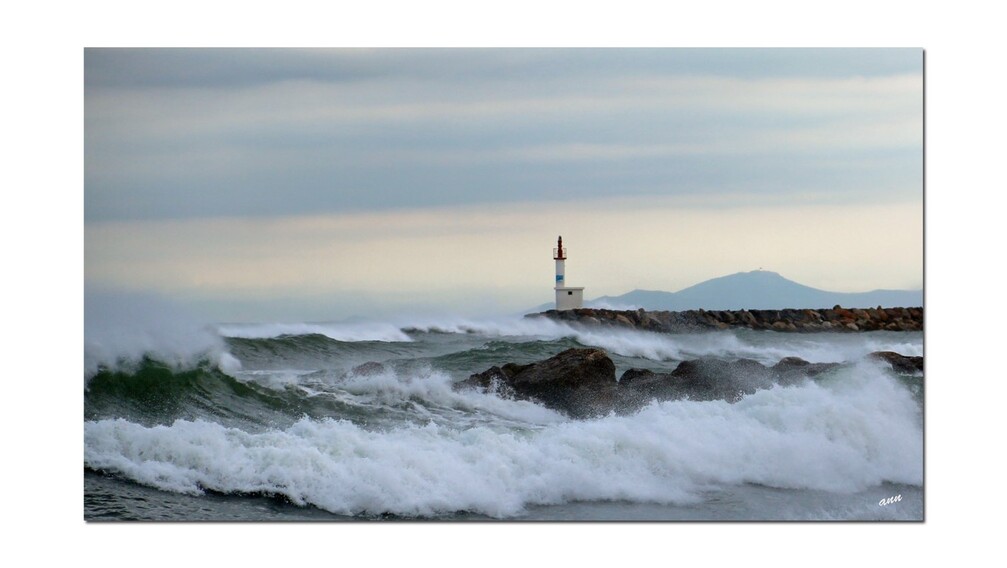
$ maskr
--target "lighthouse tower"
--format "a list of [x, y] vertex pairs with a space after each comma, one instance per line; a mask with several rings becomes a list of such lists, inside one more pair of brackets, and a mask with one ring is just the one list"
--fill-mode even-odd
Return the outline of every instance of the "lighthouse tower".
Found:
[[565, 281], [565, 261], [567, 257], [567, 252], [563, 245], [562, 238], [560, 235], [557, 246], [554, 250], [554, 256], [556, 271], [555, 281], [556, 305], [556, 310], [560, 311], [565, 310], [575, 309], [583, 307], [583, 287], [567, 287]]

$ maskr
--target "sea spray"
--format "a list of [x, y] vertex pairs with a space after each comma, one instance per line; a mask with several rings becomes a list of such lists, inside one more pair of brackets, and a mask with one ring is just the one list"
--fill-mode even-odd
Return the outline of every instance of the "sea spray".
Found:
[[[876, 350], [922, 356], [921, 333], [789, 334], [747, 330], [678, 334], [580, 327], [536, 318], [403, 318], [397, 321], [326, 324], [233, 324], [210, 326], [149, 305], [145, 312], [127, 311], [121, 316], [136, 332], [112, 339], [90, 320], [86, 354], [95, 383], [85, 391], [85, 487], [113, 493], [85, 499], [85, 517], [92, 518], [110, 502], [130, 518], [153, 518], [130, 498], [135, 488], [156, 501], [159, 489], [173, 492], [165, 504], [187, 495], [193, 506], [174, 516], [163, 506], [157, 518], [208, 519], [243, 511], [247, 519], [261, 519], [264, 500], [278, 495], [299, 510], [341, 518], [397, 516], [446, 519], [482, 517], [507, 518], [721, 518], [920, 519], [922, 514], [922, 376], [904, 376], [865, 355]], [[587, 346], [606, 349], [620, 372], [632, 367], [671, 372], [682, 360], [752, 358], [768, 366], [787, 356], [844, 365], [796, 385], [758, 391], [735, 402], [682, 400], [651, 403], [631, 414], [576, 421], [532, 401], [510, 399], [506, 391], [458, 390], [454, 384], [497, 364], [539, 362], [569, 348]], [[879, 509], [877, 501], [893, 494], [905, 495], [904, 501]], [[220, 364], [233, 355], [241, 367]]]
[[240, 369], [240, 362], [228, 353], [223, 339], [208, 326], [191, 317], [171, 301], [155, 295], [124, 292], [98, 291], [86, 291], [85, 296], [85, 322], [84, 369], [85, 383], [101, 369], [134, 368], [147, 357], [180, 369], [194, 367], [207, 359], [229, 373]]
[[339, 341], [351, 342], [356, 341], [375, 341], [408, 342], [412, 339], [396, 325], [377, 322], [359, 322], [355, 323], [280, 323], [258, 324], [221, 324], [216, 326], [218, 333], [223, 336], [236, 338], [255, 339], [317, 334]]
[[784, 357], [796, 356], [812, 362], [853, 362], [874, 351], [894, 351], [906, 355], [923, 355], [918, 333], [891, 332], [791, 334], [747, 330], [670, 334], [615, 328], [593, 328], [542, 318], [511, 317], [482, 319], [453, 318], [404, 320], [393, 323], [359, 322], [344, 324], [300, 324], [222, 325], [217, 328], [224, 337], [267, 339], [302, 334], [317, 334], [347, 343], [369, 341], [394, 342], [413, 342], [417, 333], [470, 335], [482, 338], [555, 340], [569, 338], [584, 346], [597, 346], [617, 355], [643, 358], [656, 361], [674, 361], [704, 357], [751, 358], [770, 365]]
[[[445, 422], [373, 428], [347, 420], [302, 418], [287, 428], [250, 432], [205, 420], [178, 420], [169, 425], [148, 427], [119, 418], [85, 422], [85, 466], [165, 490], [198, 494], [204, 491], [281, 495], [298, 504], [311, 505], [339, 514], [373, 516], [387, 513], [409, 517], [436, 517], [468, 510], [503, 519], [523, 514], [529, 506], [604, 500], [667, 504], [698, 503], [706, 492], [720, 487], [754, 483], [784, 489], [852, 493], [887, 482], [922, 485], [922, 425], [919, 406], [909, 393], [879, 365], [866, 362], [840, 370], [823, 382], [757, 392], [735, 403], [680, 401], [654, 403], [631, 416], [610, 416], [588, 421], [550, 420], [529, 422], [526, 428], [457, 427]], [[407, 387], [409, 397], [448, 396], [446, 391]], [[375, 392], [396, 391], [388, 375], [373, 378]], [[371, 377], [355, 377], [350, 389], [362, 393]], [[493, 397], [487, 394], [468, 393], [461, 397]]]
[[898, 332], [871, 332], [859, 334], [846, 334], [823, 332], [811, 334], [791, 334], [737, 329], [724, 331], [668, 334], [618, 328], [597, 328], [543, 318], [429, 319], [397, 322], [405, 330], [460, 334], [475, 334], [487, 337], [533, 337], [543, 339], [572, 338], [582, 345], [600, 347], [615, 354], [661, 361], [705, 357], [747, 357], [771, 364], [786, 356], [799, 356], [811, 362], [837, 362], [856, 361], [872, 351], [894, 351], [907, 355], [922, 355], [922, 344], [915, 340], [921, 334]]

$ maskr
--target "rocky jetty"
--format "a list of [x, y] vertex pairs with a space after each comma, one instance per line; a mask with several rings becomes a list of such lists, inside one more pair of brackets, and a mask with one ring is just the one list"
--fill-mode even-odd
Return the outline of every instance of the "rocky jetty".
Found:
[[678, 312], [662, 311], [628, 310], [624, 311], [589, 308], [559, 311], [553, 310], [529, 315], [525, 317], [542, 317], [588, 326], [617, 327], [667, 333], [674, 333], [742, 328], [783, 332], [851, 332], [884, 330], [891, 331], [923, 331], [923, 307], [847, 309], [837, 305], [830, 309], [732, 310], [691, 310]]
[[[728, 360], [704, 359], [682, 361], [671, 373], [660, 373], [644, 369], [630, 368], [617, 381], [615, 364], [602, 349], [588, 348], [566, 350], [546, 360], [526, 365], [509, 363], [475, 374], [454, 385], [458, 389], [478, 388], [517, 399], [532, 400], [576, 418], [590, 417], [616, 412], [633, 412], [653, 400], [674, 400], [678, 399], [739, 401], [744, 395], [778, 385], [793, 385], [809, 380], [842, 364], [838, 363], [812, 363], [796, 357], [787, 357], [770, 367], [749, 359]], [[870, 354], [872, 358], [889, 363], [896, 372], [912, 375], [922, 371], [922, 357], [907, 357], [893, 352], [877, 352]]]

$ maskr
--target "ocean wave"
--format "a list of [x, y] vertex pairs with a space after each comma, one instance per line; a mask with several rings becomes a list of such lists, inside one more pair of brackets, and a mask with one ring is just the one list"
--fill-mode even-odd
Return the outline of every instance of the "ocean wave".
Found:
[[579, 326], [544, 318], [499, 318], [495, 319], [449, 319], [410, 323], [405, 329], [430, 332], [476, 334], [490, 338], [511, 337], [527, 337], [545, 340], [574, 339], [579, 345], [598, 347], [617, 355], [661, 361], [676, 361], [706, 357], [725, 358], [751, 358], [766, 364], [773, 364], [785, 357], [796, 356], [812, 362], [856, 362], [873, 351], [894, 351], [906, 355], [922, 355], [922, 337], [918, 334], [908, 336], [904, 333], [842, 334], [835, 333], [787, 334], [746, 330], [731, 330], [691, 333], [667, 334], [620, 328]]
[[[568, 339], [579, 345], [598, 347], [616, 355], [660, 361], [676, 361], [705, 357], [726, 358], [750, 358], [771, 365], [781, 358], [795, 356], [813, 362], [855, 362], [873, 351], [894, 351], [907, 355], [922, 355], [922, 336], [880, 332], [872, 334], [778, 334], [770, 332], [743, 330], [672, 334], [617, 328], [588, 327], [542, 318], [501, 317], [480, 319], [458, 318], [435, 318], [347, 324], [233, 324], [216, 326], [219, 333], [229, 338], [274, 340], [289, 337], [306, 338], [310, 336], [321, 336], [347, 344], [373, 342], [390, 343], [416, 343], [418, 333], [472, 335], [490, 339], [520, 338], [524, 341], [556, 341]], [[384, 347], [375, 345], [373, 349], [377, 352], [387, 351]], [[305, 350], [313, 348], [306, 344], [300, 347]]]
[[[520, 516], [527, 506], [587, 500], [614, 500], [655, 503], [689, 503], [701, 499], [702, 492], [716, 486], [748, 484], [849, 493], [888, 482], [922, 485], [922, 412], [910, 393], [877, 364], [863, 363], [840, 370], [825, 381], [759, 391], [735, 403], [682, 401], [653, 403], [634, 415], [573, 422], [539, 412], [528, 429], [459, 425], [441, 421], [372, 428], [346, 420], [302, 418], [287, 427], [254, 432], [204, 420], [177, 420], [169, 425], [146, 426], [122, 418], [85, 421], [85, 466], [165, 490], [196, 494], [205, 491], [281, 495], [300, 505], [312, 505], [338, 514], [430, 517], [468, 510], [499, 518]], [[488, 404], [492, 396], [452, 392], [447, 377], [410, 380], [385, 372], [376, 376], [350, 377], [344, 389], [356, 395], [440, 400], [450, 405]]]
[[253, 324], [220, 324], [216, 326], [217, 333], [225, 337], [251, 339], [277, 338], [283, 336], [321, 335], [334, 340], [347, 342], [364, 341], [409, 342], [413, 340], [398, 326], [390, 323], [374, 322], [362, 322], [360, 323], [275, 323]]
[[116, 292], [87, 292], [85, 296], [84, 347], [84, 372], [85, 384], [102, 369], [130, 369], [148, 358], [160, 361], [176, 369], [195, 369], [208, 360], [225, 372], [232, 373], [241, 368], [240, 362], [228, 352], [222, 338], [206, 325], [187, 315], [174, 303], [153, 295]]
[[563, 415], [528, 401], [511, 400], [490, 394], [454, 389], [450, 374], [426, 368], [399, 371], [381, 366], [379, 370], [342, 372], [295, 370], [242, 370], [230, 375], [223, 373], [208, 361], [189, 369], [177, 369], [156, 360], [144, 360], [112, 370], [102, 369], [91, 378], [85, 391], [85, 418], [90, 420], [123, 417], [142, 424], [166, 424], [180, 418], [202, 417], [223, 422], [239, 415], [244, 424], [259, 428], [282, 423], [291, 423], [304, 416], [315, 419], [351, 417], [365, 423], [437, 422], [463, 424], [494, 423], [502, 427], [525, 427], [565, 420]]
[[223, 372], [207, 359], [189, 368], [179, 369], [156, 360], [145, 358], [138, 362], [124, 363], [113, 369], [101, 369], [90, 378], [84, 393], [84, 420], [115, 418], [126, 418], [140, 424], [169, 424], [180, 418], [190, 419], [201, 418], [256, 427], [279, 423], [289, 424], [303, 416], [325, 416], [311, 407], [310, 401], [286, 389], [272, 389], [253, 382], [240, 380]]

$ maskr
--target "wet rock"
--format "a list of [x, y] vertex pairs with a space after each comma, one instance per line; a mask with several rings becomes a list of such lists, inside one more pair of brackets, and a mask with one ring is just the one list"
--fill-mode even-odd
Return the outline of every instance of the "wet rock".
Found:
[[906, 356], [890, 351], [884, 351], [882, 352], [872, 352], [869, 356], [876, 359], [884, 361], [890, 364], [893, 370], [899, 373], [910, 374], [924, 373], [924, 358], [921, 356]]
[[614, 318], [615, 322], [625, 327], [634, 328], [635, 324], [625, 315], [621, 314], [617, 314]]
[[756, 361], [745, 359], [730, 361], [707, 359], [684, 361], [671, 373], [660, 373], [649, 370], [632, 368], [626, 371], [619, 380], [620, 395], [623, 406], [639, 405], [653, 399], [664, 400], [687, 398], [694, 400], [723, 400], [734, 402], [747, 394], [772, 387], [777, 384], [786, 386], [800, 383], [837, 367], [840, 363], [812, 363], [796, 357], [786, 357], [772, 367], [767, 367]]
[[682, 398], [687, 395], [678, 382], [668, 373], [658, 373], [645, 369], [630, 368], [620, 377], [618, 385], [619, 398], [618, 403], [620, 410], [627, 411], [641, 406], [652, 400], [668, 400]]
[[881, 330], [898, 331], [919, 331], [923, 329], [923, 309], [918, 307], [910, 308], [856, 308], [848, 309], [836, 306], [832, 309], [739, 310], [690, 310], [678, 312], [658, 311], [648, 312], [644, 310], [622, 311], [599, 309], [579, 309], [560, 312], [553, 310], [538, 315], [569, 322], [577, 322], [587, 325], [600, 325], [667, 333], [678, 333], [723, 330], [737, 327], [784, 332], [802, 332], [806, 333], [822, 331], [857, 332]]
[[660, 374], [648, 369], [631, 368], [623, 373], [618, 382], [621, 387], [633, 385], [651, 378]]
[[741, 359], [734, 361], [725, 361], [714, 359], [700, 359], [691, 361], [684, 361], [669, 375], [678, 380], [678, 386], [688, 392], [690, 398], [697, 400], [712, 400], [721, 399], [731, 401], [739, 399], [743, 394], [751, 394], [760, 389], [772, 387], [772, 377], [769, 369], [756, 361], [748, 359]]
[[798, 383], [808, 378], [814, 377], [839, 366], [839, 363], [811, 363], [803, 359], [796, 357], [785, 357], [771, 368], [776, 382], [782, 385], [788, 385]]
[[[511, 363], [492, 367], [457, 384], [456, 388], [478, 388], [495, 392], [504, 396], [535, 401], [576, 418], [592, 417], [613, 412], [632, 412], [653, 401], [688, 399], [697, 401], [724, 400], [732, 403], [761, 389], [798, 384], [841, 366], [841, 363], [812, 363], [797, 357], [786, 357], [770, 367], [749, 359], [734, 360], [704, 359], [682, 361], [671, 373], [634, 368], [627, 370], [616, 382], [614, 362], [601, 349], [569, 349], [543, 361], [522, 365]], [[899, 372], [914, 374], [923, 370], [923, 357], [906, 357], [893, 352], [874, 352], [871, 356], [888, 362]]]
[[459, 387], [477, 387], [485, 389], [493, 388], [498, 384], [510, 389], [517, 397], [534, 399], [551, 408], [565, 412], [576, 418], [606, 413], [615, 407], [616, 384], [614, 364], [605, 351], [598, 349], [568, 349], [547, 360], [526, 365], [507, 364], [500, 367], [493, 367], [482, 373], [475, 374], [458, 384]]

